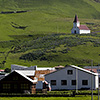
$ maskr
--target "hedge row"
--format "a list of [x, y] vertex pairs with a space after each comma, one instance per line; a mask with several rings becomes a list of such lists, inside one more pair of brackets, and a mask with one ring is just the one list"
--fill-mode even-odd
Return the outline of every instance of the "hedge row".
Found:
[[[18, 93], [20, 94], [11, 93], [13, 94], [9, 93], [11, 94], [7, 93], [1, 93], [0, 96], [3, 97], [17, 97], [15, 96], [20, 97], [74, 97], [76, 95], [91, 95], [91, 90], [82, 90], [76, 91], [78, 92], [71, 90], [73, 91], [69, 90], [71, 91], [47, 91], [47, 93], [39, 93], [39, 92], [35, 94], [22, 94]], [[95, 89], [93, 92], [93, 95], [97, 95], [98, 93], [97, 89], [96, 91]]]

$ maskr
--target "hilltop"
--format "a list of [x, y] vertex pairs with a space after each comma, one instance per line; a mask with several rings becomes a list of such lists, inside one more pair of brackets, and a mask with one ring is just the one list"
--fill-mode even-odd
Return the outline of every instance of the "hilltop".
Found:
[[87, 35], [71, 35], [71, 29], [73, 25], [74, 14], [75, 15], [76, 13], [79, 17], [80, 22], [83, 24], [87, 24], [90, 29], [94, 32], [96, 31], [100, 31], [100, 4], [98, 0], [0, 0], [0, 10], [1, 12], [12, 11], [16, 12], [17, 11], [25, 11], [27, 12], [18, 13], [0, 14], [0, 65], [1, 67], [6, 66], [3, 68], [9, 67], [12, 63], [25, 65], [28, 66], [34, 65], [43, 66], [52, 66], [52, 67], [60, 64], [63, 65], [69, 64], [82, 65], [90, 65], [91, 63], [91, 59], [95, 60], [94, 61], [94, 64], [97, 65], [99, 61], [100, 55], [99, 51], [100, 47], [100, 34], [99, 32], [95, 34]]

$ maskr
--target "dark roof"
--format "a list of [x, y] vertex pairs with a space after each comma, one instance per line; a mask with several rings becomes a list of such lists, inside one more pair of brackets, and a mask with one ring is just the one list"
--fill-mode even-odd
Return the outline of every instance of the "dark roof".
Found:
[[[11, 75], [13, 74], [11, 73], [16, 73], [23, 77], [32, 83], [36, 83], [37, 81], [38, 80], [33, 80], [24, 74], [17, 70], [14, 70], [14, 71], [10, 73], [6, 76], [4, 78], [0, 79], [0, 81], [5, 78], [10, 76]], [[10, 80], [9, 79], [9, 81], [10, 81]]]
[[80, 25], [79, 28], [81, 30], [91, 30], [85, 25]]
[[78, 22], [78, 18], [76, 14], [75, 17], [75, 18], [73, 22]]

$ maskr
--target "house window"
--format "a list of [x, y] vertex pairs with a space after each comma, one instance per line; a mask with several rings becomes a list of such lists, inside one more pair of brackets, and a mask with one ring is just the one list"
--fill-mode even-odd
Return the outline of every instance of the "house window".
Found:
[[67, 85], [67, 80], [61, 80], [61, 85]]
[[10, 89], [10, 84], [3, 84], [3, 89]]
[[28, 84], [21, 84], [21, 89], [29, 89], [29, 88]]
[[16, 77], [15, 75], [13, 78], [14, 81], [17, 81], [18, 79], [17, 75]]
[[73, 74], [73, 70], [68, 70], [67, 73], [68, 75], [72, 75]]
[[82, 85], [88, 85], [88, 80], [82, 80]]
[[76, 85], [76, 80], [72, 80], [72, 85]]
[[51, 85], [56, 85], [56, 80], [51, 80]]

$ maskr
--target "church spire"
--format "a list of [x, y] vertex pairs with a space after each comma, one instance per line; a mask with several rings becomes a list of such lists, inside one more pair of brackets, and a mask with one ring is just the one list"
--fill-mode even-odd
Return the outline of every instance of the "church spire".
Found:
[[75, 18], [73, 22], [78, 22], [78, 18], [76, 14], [75, 17]]

